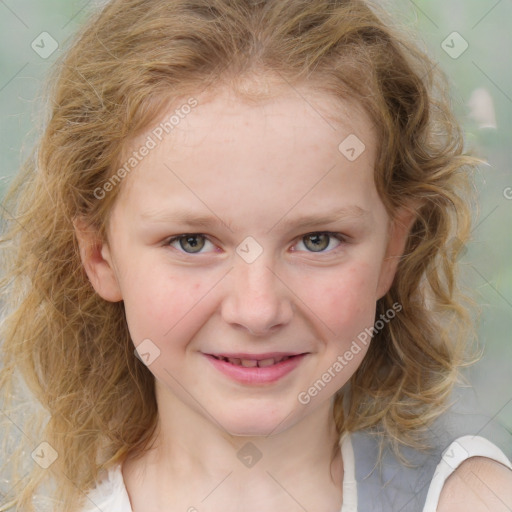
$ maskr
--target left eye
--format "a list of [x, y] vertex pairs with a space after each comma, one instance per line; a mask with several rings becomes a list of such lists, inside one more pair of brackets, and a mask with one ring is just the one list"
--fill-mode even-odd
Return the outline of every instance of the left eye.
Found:
[[342, 235], [326, 232], [319, 232], [317, 233], [311, 233], [304, 235], [299, 243], [300, 246], [301, 242], [306, 248], [310, 252], [330, 252], [325, 250], [330, 246], [333, 239], [337, 240], [338, 244], [335, 248], [339, 246], [343, 241]]

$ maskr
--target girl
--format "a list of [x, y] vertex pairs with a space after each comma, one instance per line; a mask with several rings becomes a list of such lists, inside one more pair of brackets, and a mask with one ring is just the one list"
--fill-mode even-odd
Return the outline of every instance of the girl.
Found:
[[4, 292], [8, 298], [3, 340], [5, 358], [1, 378], [6, 412], [14, 407], [19, 374], [46, 411], [45, 424], [7, 415], [25, 433], [1, 510], [112, 511], [361, 511], [508, 510], [512, 505], [512, 466], [503, 452], [487, 439], [487, 421], [476, 417], [457, 428], [450, 393], [467, 355], [469, 317], [455, 286], [455, 261], [469, 231], [468, 174], [476, 160], [463, 154], [461, 134], [427, 58], [391, 29], [388, 20], [361, 0], [113, 0], [84, 28], [57, 67], [51, 94], [51, 109], [42, 139], [5, 204], [14, 217], [6, 231]]

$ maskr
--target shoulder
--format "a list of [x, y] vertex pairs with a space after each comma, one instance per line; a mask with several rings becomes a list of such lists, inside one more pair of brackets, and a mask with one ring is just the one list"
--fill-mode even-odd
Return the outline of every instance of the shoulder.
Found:
[[509, 512], [512, 508], [512, 470], [499, 462], [486, 457], [475, 456], [464, 461], [450, 476], [446, 481], [440, 496], [437, 512], [465, 512], [469, 509], [473, 512], [487, 512], [491, 510], [495, 512]]

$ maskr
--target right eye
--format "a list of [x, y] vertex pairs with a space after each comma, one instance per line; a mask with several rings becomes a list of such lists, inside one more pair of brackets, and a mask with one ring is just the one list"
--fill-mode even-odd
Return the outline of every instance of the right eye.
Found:
[[195, 254], [200, 253], [203, 248], [204, 248], [206, 243], [211, 243], [206, 237], [205, 235], [199, 234], [182, 234], [174, 237], [168, 240], [167, 244], [187, 254]]

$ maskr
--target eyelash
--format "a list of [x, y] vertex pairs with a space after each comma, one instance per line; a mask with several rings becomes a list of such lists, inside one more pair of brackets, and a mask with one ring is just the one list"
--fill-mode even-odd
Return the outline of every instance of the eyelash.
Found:
[[[340, 242], [340, 246], [334, 248], [330, 250], [314, 251], [307, 251], [308, 253], [313, 254], [327, 254], [335, 252], [339, 249], [342, 244], [346, 242], [346, 238], [343, 234], [339, 233], [332, 232], [326, 231], [319, 231], [315, 232], [311, 232], [303, 235], [299, 238], [299, 242], [303, 242], [303, 238], [314, 235], [327, 235], [332, 238], [334, 238]], [[165, 245], [168, 246], [175, 242], [183, 239], [187, 237], [202, 237], [211, 242], [208, 237], [208, 236], [201, 233], [187, 233], [172, 237], [165, 242]], [[183, 254], [188, 255], [203, 254], [202, 252], [192, 253], [186, 252], [180, 248], [176, 249]]]

